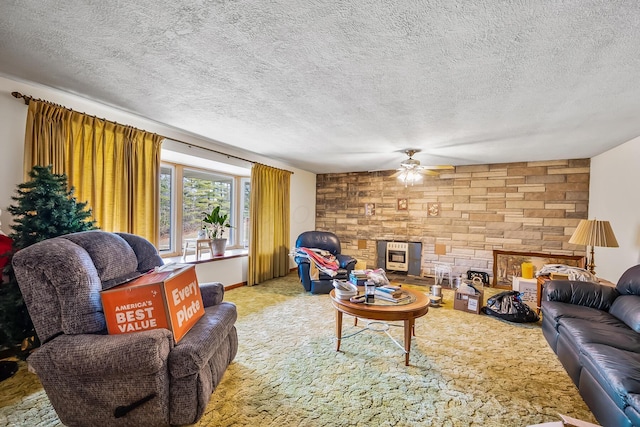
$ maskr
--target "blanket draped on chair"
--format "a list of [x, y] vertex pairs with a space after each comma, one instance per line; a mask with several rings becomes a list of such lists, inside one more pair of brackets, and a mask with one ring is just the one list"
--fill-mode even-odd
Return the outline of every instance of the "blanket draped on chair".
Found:
[[296, 256], [308, 258], [319, 271], [332, 277], [336, 275], [339, 267], [338, 261], [334, 255], [325, 250], [314, 248], [298, 247], [295, 251]]

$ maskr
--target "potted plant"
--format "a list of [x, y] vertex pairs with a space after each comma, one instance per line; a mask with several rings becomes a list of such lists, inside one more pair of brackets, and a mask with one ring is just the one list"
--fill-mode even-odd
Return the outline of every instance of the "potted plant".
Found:
[[219, 206], [214, 207], [210, 213], [203, 212], [204, 215], [203, 222], [210, 225], [207, 228], [207, 233], [212, 241], [213, 251], [213, 256], [217, 256], [224, 255], [227, 239], [223, 237], [224, 232], [226, 228], [231, 228], [231, 225], [228, 220], [228, 214], [221, 214], [220, 211], [221, 207]]

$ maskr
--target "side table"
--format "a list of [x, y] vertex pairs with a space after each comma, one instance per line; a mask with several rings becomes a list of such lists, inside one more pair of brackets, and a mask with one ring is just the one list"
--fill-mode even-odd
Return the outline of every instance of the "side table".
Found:
[[187, 255], [189, 247], [193, 247], [196, 255], [196, 260], [200, 260], [200, 257], [203, 251], [210, 251], [213, 257], [213, 247], [211, 239], [200, 239], [192, 238], [190, 239], [185, 239], [183, 254], [182, 258], [185, 259]]
[[551, 280], [549, 276], [538, 276], [537, 279], [537, 314], [540, 314], [542, 297], [542, 293], [543, 287], [546, 282]]
[[[358, 318], [372, 320], [370, 324], [377, 323], [383, 323], [384, 328], [380, 329], [379, 332], [384, 332], [404, 351], [405, 357], [405, 365], [409, 366], [409, 359], [411, 344], [411, 337], [415, 335], [415, 320], [420, 317], [426, 315], [429, 309], [429, 299], [425, 293], [416, 291], [409, 289], [402, 290], [415, 298], [406, 304], [396, 304], [392, 302], [387, 305], [368, 304], [360, 303], [354, 303], [349, 300], [341, 300], [335, 296], [335, 288], [330, 293], [332, 304], [336, 311], [336, 351], [340, 351], [340, 347], [342, 339], [347, 337], [342, 337], [342, 323], [343, 313], [354, 317], [356, 323]], [[389, 325], [386, 323], [391, 321], [403, 321], [404, 333], [404, 346], [397, 342], [387, 331]], [[367, 327], [367, 329], [374, 329]], [[354, 336], [354, 334], [348, 336]]]

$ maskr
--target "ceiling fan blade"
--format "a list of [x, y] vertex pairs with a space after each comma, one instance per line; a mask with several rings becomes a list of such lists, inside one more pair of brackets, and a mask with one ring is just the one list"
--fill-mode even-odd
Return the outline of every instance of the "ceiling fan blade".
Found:
[[422, 169], [435, 170], [453, 170], [454, 168], [454, 166], [450, 165], [430, 165], [428, 166], [420, 166], [418, 167]]
[[430, 176], [437, 176], [440, 174], [437, 171], [429, 169], [419, 169], [418, 172], [423, 175]]

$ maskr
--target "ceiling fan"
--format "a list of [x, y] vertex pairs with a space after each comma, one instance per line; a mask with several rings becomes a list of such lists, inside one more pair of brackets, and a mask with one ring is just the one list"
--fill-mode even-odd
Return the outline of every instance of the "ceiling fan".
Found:
[[455, 168], [451, 165], [421, 166], [420, 161], [413, 158], [414, 154], [421, 150], [408, 149], [404, 152], [410, 157], [401, 162], [400, 167], [392, 176], [397, 178], [405, 183], [405, 187], [409, 183], [413, 184], [421, 180], [423, 175], [436, 176], [443, 170], [451, 170]]

